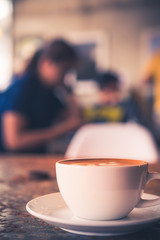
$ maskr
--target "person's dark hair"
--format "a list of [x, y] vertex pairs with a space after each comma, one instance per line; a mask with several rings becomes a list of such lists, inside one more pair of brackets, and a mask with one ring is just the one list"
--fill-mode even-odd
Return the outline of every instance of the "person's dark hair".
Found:
[[49, 43], [42, 55], [42, 58], [47, 58], [51, 61], [56, 62], [54, 63], [59, 63], [69, 61], [73, 62], [77, 59], [77, 55], [75, 49], [69, 43], [64, 40], [60, 39], [56, 39]]
[[105, 87], [112, 89], [118, 89], [119, 87], [119, 78], [117, 74], [111, 71], [107, 71], [107, 72], [99, 74], [97, 79], [100, 89], [107, 88]]
[[29, 73], [28, 72], [32, 73], [38, 70], [37, 69], [38, 62], [45, 58], [51, 60], [49, 61], [57, 63], [68, 62], [76, 62], [77, 58], [77, 55], [75, 50], [70, 44], [65, 41], [61, 39], [57, 39], [52, 41], [47, 45], [42, 48], [37, 50], [32, 57], [27, 66], [25, 70], [25, 73]]
[[25, 70], [25, 73], [29, 73], [28, 72], [32, 73], [36, 71], [37, 69], [37, 67], [39, 60], [41, 57], [43, 53], [44, 49], [38, 49], [33, 55], [28, 64]]

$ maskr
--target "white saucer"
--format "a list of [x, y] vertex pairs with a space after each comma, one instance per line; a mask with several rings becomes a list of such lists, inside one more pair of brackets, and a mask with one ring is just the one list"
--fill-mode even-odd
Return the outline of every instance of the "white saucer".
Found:
[[[160, 205], [152, 207], [144, 208], [136, 208], [125, 218], [119, 220], [113, 221], [96, 221], [86, 220], [75, 217], [65, 204], [63, 199], [60, 193], [53, 193], [36, 198], [30, 201], [26, 206], [27, 211], [32, 215], [41, 219], [48, 223], [58, 227], [66, 231], [78, 234], [89, 235], [107, 236], [120, 235], [126, 234], [140, 230], [155, 223], [155, 222], [160, 221]], [[150, 194], [144, 194], [144, 199], [153, 199], [158, 197]]]

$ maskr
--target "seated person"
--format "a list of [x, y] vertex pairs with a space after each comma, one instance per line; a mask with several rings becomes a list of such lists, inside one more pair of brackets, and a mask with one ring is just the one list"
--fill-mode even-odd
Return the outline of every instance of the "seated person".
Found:
[[86, 121], [93, 122], [122, 122], [135, 121], [141, 123], [142, 119], [142, 116], [141, 111], [138, 105], [134, 99], [130, 97], [131, 98], [124, 99], [122, 98], [121, 89], [119, 78], [117, 74], [113, 72], [109, 71], [99, 75], [98, 79], [97, 79], [99, 87], [99, 100], [96, 105], [93, 106], [88, 108], [84, 109], [84, 117]]
[[46, 150], [46, 145], [50, 140], [60, 136], [79, 126], [80, 120], [79, 110], [71, 93], [67, 89], [64, 84], [64, 77], [68, 70], [72, 69], [75, 65], [77, 56], [73, 48], [68, 43], [60, 39], [58, 39], [53, 41], [34, 55], [23, 76], [14, 81], [12, 85], [2, 94], [0, 104], [0, 152], [3, 153], [44, 153]]

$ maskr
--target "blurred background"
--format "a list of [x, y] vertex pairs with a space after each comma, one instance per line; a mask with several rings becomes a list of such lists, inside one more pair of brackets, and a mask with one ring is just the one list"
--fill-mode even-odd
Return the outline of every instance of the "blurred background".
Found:
[[[158, 0], [94, 0], [44, 0], [0, 0], [0, 91], [3, 92], [10, 84], [14, 75], [21, 74], [33, 53], [47, 41], [54, 38], [61, 37], [70, 41], [78, 51], [80, 56], [80, 63], [77, 72], [71, 72], [69, 77], [65, 79], [71, 87], [81, 106], [93, 105], [96, 101], [98, 89], [95, 80], [98, 71], [114, 70], [118, 73], [123, 89], [124, 97], [131, 92], [129, 91], [136, 90], [145, 101], [144, 107], [148, 106], [149, 114], [152, 114], [150, 107], [152, 108], [153, 84], [143, 85], [140, 88], [144, 69], [149, 59], [160, 50], [160, 1]], [[151, 128], [158, 144], [159, 144], [159, 134]], [[156, 129], [160, 129], [160, 125], [156, 125]]]

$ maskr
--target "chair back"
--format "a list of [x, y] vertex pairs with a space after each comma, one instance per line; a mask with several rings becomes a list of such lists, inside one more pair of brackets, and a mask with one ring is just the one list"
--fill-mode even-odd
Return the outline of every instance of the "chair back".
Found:
[[76, 132], [71, 141], [66, 151], [65, 156], [66, 158], [103, 157], [122, 158], [133, 159], [137, 159], [146, 161], [150, 163], [156, 163], [159, 157], [158, 150], [152, 135], [149, 130], [142, 126], [138, 124], [134, 123], [99, 123], [95, 124], [87, 124], [83, 126]]

